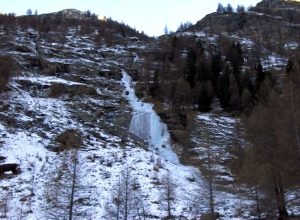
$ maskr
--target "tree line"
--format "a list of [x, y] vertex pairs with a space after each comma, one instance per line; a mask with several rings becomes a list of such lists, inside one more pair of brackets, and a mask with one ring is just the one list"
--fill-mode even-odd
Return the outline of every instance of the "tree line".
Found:
[[242, 5], [238, 5], [235, 11], [234, 9], [230, 3], [227, 4], [227, 6], [224, 6], [220, 3], [219, 3], [216, 11], [218, 12], [216, 13], [232, 13], [236, 11], [238, 13], [242, 13], [246, 12], [246, 10], [244, 6]]
[[33, 16], [31, 8], [29, 9], [26, 16], [20, 16], [16, 17], [14, 13], [0, 15], [0, 25], [3, 25], [5, 31], [10, 31], [14, 32], [19, 27], [25, 30], [29, 28], [33, 29], [40, 33], [40, 35], [46, 37], [50, 33], [57, 32], [57, 38], [64, 38], [67, 32], [70, 28], [74, 28], [80, 34], [87, 34], [94, 35], [97, 45], [106, 44], [110, 45], [116, 43], [121, 43], [119, 39], [132, 36], [136, 36], [142, 39], [146, 40], [148, 38], [145, 34], [138, 31], [123, 23], [120, 23], [110, 18], [103, 20], [99, 20], [97, 16], [89, 10], [88, 10], [83, 13], [84, 19], [80, 19], [67, 17], [64, 17], [63, 13], [58, 13], [52, 14], [51, 19], [46, 15], [37, 15], [37, 11]]
[[217, 99], [225, 110], [232, 111], [242, 111], [250, 109], [259, 99], [259, 89], [262, 82], [265, 78], [271, 76], [263, 68], [261, 63], [257, 62], [255, 66], [251, 69], [244, 69], [244, 63], [243, 52], [240, 43], [232, 41], [230, 46], [221, 51], [219, 46], [210, 45], [209, 48], [200, 40], [196, 40], [192, 38], [174, 36], [161, 39], [161, 49], [157, 53], [153, 60], [148, 62], [158, 62], [154, 69], [153, 66], [145, 64], [144, 68], [150, 68], [148, 71], [153, 73], [152, 76], [142, 77], [149, 92], [153, 97], [163, 102], [170, 103], [170, 107], [175, 109], [197, 108], [201, 111], [207, 111], [211, 110], [213, 101]]

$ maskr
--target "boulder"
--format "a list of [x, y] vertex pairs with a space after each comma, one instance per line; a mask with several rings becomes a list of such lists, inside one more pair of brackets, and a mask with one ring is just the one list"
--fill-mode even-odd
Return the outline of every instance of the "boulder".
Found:
[[8, 172], [10, 171], [14, 174], [18, 174], [20, 173], [20, 169], [19, 164], [14, 163], [11, 163], [7, 164], [1, 164], [0, 167], [0, 175], [5, 174], [3, 173]]

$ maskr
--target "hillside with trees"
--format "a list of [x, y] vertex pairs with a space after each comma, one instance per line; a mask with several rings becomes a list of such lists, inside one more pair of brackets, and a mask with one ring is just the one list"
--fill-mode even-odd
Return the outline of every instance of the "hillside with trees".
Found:
[[299, 1], [264, 0], [253, 7], [236, 6], [217, 4], [216, 11], [194, 24], [187, 22], [181, 24], [175, 33], [169, 33], [166, 26], [165, 35], [153, 38], [111, 18], [100, 18], [90, 10], [82, 12], [73, 8], [49, 14], [38, 14], [37, 10], [28, 9], [25, 16], [17, 16], [13, 13], [0, 16], [0, 217], [8, 219], [224, 219], [297, 219], [300, 215], [300, 95], [300, 46]]

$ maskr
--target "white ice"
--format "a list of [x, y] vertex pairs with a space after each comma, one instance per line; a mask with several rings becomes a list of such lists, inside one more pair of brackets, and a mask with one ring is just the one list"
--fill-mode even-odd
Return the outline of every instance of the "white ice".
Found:
[[122, 73], [122, 81], [125, 87], [125, 92], [131, 105], [133, 109], [133, 116], [130, 125], [130, 132], [134, 134], [140, 138], [148, 141], [153, 151], [158, 152], [158, 155], [169, 161], [178, 165], [179, 161], [178, 156], [173, 152], [172, 147], [170, 141], [170, 135], [167, 128], [166, 124], [162, 122], [157, 114], [153, 109], [153, 105], [148, 103], [140, 102], [135, 93], [131, 77], [123, 70]]

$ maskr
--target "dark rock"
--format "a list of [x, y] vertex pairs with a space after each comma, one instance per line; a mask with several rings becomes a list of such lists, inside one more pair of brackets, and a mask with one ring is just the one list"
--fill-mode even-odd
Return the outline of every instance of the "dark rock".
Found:
[[6, 160], [6, 157], [2, 156], [0, 156], [0, 161], [2, 161]]
[[191, 182], [195, 182], [196, 180], [194, 176], [192, 175], [190, 176], [186, 176], [186, 179]]
[[15, 163], [11, 163], [9, 164], [1, 164], [0, 167], [0, 175], [4, 174], [3, 173], [11, 171], [14, 174], [19, 174], [21, 171], [19, 166], [20, 165]]

